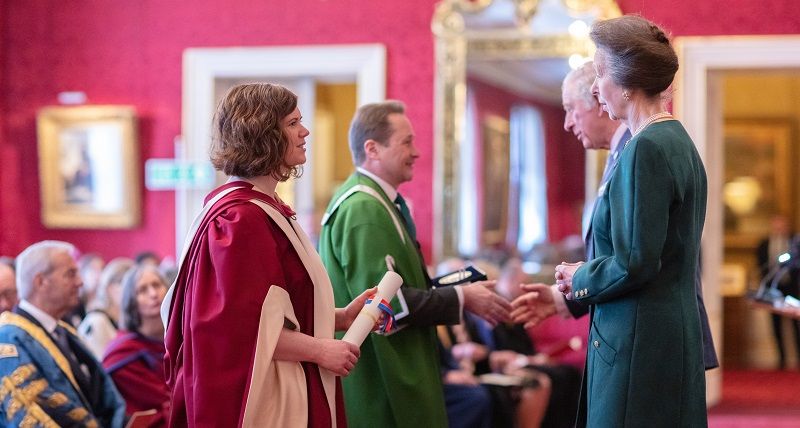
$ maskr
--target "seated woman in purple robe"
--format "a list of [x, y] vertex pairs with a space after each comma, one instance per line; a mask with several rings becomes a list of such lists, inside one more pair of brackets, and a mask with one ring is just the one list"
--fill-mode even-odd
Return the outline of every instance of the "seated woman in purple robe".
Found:
[[169, 409], [170, 397], [164, 374], [164, 329], [160, 314], [160, 307], [167, 290], [167, 284], [155, 266], [145, 264], [134, 267], [127, 271], [122, 281], [121, 329], [116, 337], [109, 345], [103, 360], [103, 365], [127, 403], [126, 414], [130, 417], [134, 412], [156, 410], [156, 416], [149, 426], [154, 427], [166, 426]]

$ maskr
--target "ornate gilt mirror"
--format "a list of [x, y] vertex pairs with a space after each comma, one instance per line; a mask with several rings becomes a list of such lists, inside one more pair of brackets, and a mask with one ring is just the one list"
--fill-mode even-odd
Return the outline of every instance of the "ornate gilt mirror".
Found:
[[[437, 5], [432, 24], [435, 41], [436, 70], [435, 87], [434, 256], [436, 260], [455, 255], [466, 254], [478, 247], [508, 240], [508, 223], [515, 224], [519, 236], [526, 229], [527, 214], [507, 209], [521, 193], [536, 194], [537, 177], [532, 178], [519, 158], [529, 158], [509, 141], [509, 136], [523, 132], [506, 118], [492, 118], [479, 125], [469, 124], [470, 108], [467, 86], [473, 77], [481, 81], [490, 81], [508, 93], [534, 97], [555, 106], [560, 106], [561, 81], [572, 67], [577, 67], [593, 55], [594, 48], [588, 37], [588, 28], [594, 21], [621, 15], [619, 8], [613, 0], [442, 0]], [[484, 197], [479, 205], [474, 194], [475, 180], [480, 180]], [[472, 167], [476, 158], [486, 164], [477, 175]], [[475, 132], [481, 133], [481, 148], [470, 143]], [[587, 159], [587, 177], [593, 176], [592, 169], [597, 160]], [[518, 111], [521, 116], [536, 116], [534, 111]], [[529, 132], [537, 132], [535, 126], [522, 125]], [[528, 183], [527, 191], [513, 184]], [[589, 179], [586, 187], [593, 187]]]

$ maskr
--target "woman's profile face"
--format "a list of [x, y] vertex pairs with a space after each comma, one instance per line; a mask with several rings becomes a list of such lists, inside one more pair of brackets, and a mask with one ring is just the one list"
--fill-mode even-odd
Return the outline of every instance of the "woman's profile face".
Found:
[[302, 117], [298, 107], [295, 110], [281, 120], [280, 127], [286, 136], [288, 141], [284, 161], [286, 165], [292, 167], [304, 164], [306, 161], [306, 144], [305, 137], [309, 136], [309, 131], [304, 127], [301, 121]]
[[135, 292], [138, 311], [142, 319], [160, 317], [160, 308], [167, 291], [167, 287], [158, 275], [151, 270], [145, 270], [137, 282]]
[[602, 108], [607, 112], [612, 120], [625, 119], [625, 106], [627, 102], [623, 97], [623, 88], [616, 84], [611, 77], [607, 62], [607, 54], [603, 49], [599, 49], [595, 52], [594, 61], [594, 66], [596, 74], [595, 80], [591, 88], [592, 92], [597, 98]]

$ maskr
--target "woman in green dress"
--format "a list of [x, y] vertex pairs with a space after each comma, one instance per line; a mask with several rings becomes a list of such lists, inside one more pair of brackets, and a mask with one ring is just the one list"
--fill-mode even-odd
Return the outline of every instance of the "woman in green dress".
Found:
[[567, 296], [591, 305], [591, 321], [586, 369], [577, 426], [607, 427], [640, 426], [707, 426], [702, 339], [695, 292], [695, 279], [706, 208], [707, 183], [704, 167], [694, 144], [682, 125], [664, 109], [664, 95], [670, 86], [678, 67], [677, 57], [664, 31], [654, 24], [639, 16], [624, 16], [595, 23], [590, 36], [598, 47], [594, 59], [596, 78], [591, 90], [612, 118], [624, 121], [632, 132], [609, 182], [601, 191], [592, 219], [594, 259], [581, 263], [558, 265], [556, 277], [559, 287]]

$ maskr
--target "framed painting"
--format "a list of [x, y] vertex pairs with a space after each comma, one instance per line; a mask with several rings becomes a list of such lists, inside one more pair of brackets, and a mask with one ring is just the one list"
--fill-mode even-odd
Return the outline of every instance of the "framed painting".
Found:
[[135, 109], [129, 106], [79, 106], [75, 107], [47, 107], [39, 111], [37, 118], [41, 204], [41, 216], [43, 224], [50, 228], [117, 229], [132, 228], [140, 223], [140, 176]]
[[497, 116], [486, 116], [482, 122], [482, 145], [483, 165], [482, 169], [483, 181], [483, 211], [481, 232], [482, 244], [488, 246], [502, 245], [505, 241], [508, 218], [509, 192], [510, 144], [509, 122], [505, 119]]
[[755, 248], [760, 240], [769, 234], [771, 219], [777, 215], [792, 218], [794, 187], [791, 175], [791, 168], [795, 154], [792, 149], [793, 127], [789, 119], [726, 119], [724, 126], [724, 156], [725, 166], [723, 191], [726, 246], [733, 248]]

